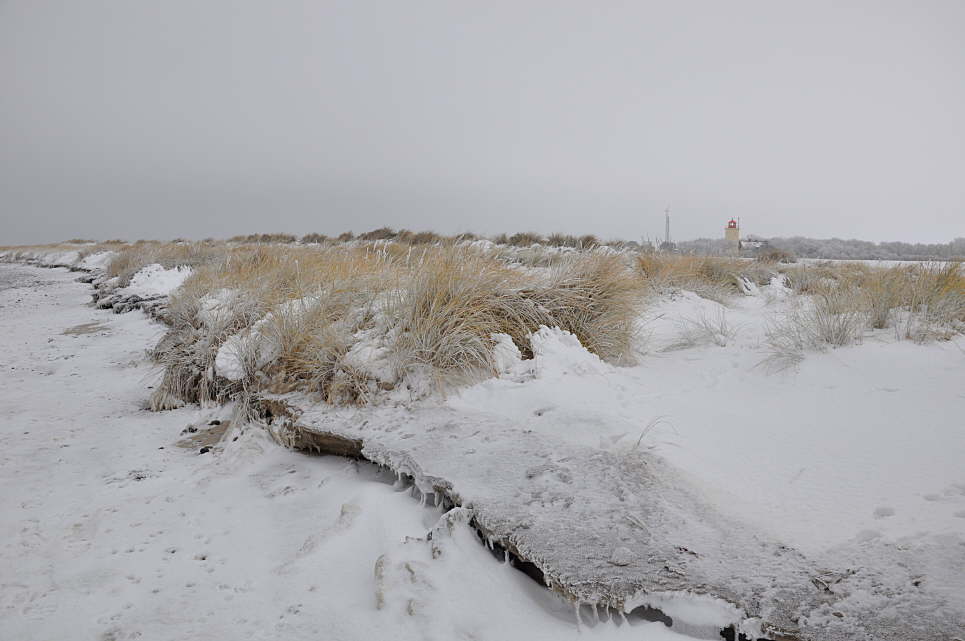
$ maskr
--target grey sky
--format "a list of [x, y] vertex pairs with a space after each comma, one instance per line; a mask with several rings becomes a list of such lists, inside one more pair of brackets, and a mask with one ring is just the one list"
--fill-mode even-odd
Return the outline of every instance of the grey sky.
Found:
[[662, 234], [662, 209], [671, 205], [675, 237], [719, 236], [728, 217], [740, 215], [747, 233], [942, 242], [965, 233], [965, 2], [817, 1], [702, 2], [422, 1], [87, 1], [0, 0], [0, 244], [58, 240], [74, 236], [148, 238], [224, 236], [258, 231], [315, 232], [362, 231], [383, 225], [448, 232], [557, 231], [629, 238]]

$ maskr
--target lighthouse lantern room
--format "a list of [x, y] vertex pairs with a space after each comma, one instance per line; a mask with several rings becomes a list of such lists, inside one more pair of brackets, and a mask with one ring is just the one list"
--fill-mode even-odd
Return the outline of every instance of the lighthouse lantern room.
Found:
[[738, 221], [732, 218], [727, 224], [725, 228], [725, 240], [727, 243], [728, 252], [734, 255], [739, 255], [740, 247], [740, 231]]

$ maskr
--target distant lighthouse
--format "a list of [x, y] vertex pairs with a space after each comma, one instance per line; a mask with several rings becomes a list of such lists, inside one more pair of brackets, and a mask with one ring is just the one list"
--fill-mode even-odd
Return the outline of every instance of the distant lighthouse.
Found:
[[727, 224], [725, 228], [725, 239], [727, 247], [727, 252], [732, 255], [739, 255], [740, 249], [740, 230], [738, 221], [732, 218]]

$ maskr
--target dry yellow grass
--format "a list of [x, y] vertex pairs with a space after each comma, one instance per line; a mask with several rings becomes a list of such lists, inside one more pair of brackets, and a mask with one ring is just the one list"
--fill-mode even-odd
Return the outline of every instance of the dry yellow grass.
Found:
[[882, 267], [859, 263], [827, 263], [807, 268], [799, 267], [792, 270], [798, 291], [811, 296], [789, 312], [786, 318], [769, 329], [767, 339], [771, 354], [770, 361], [785, 364], [799, 361], [805, 349], [822, 349], [826, 346], [840, 347], [859, 341], [864, 329], [882, 329], [894, 327], [896, 338], [920, 342], [948, 339], [965, 331], [965, 276], [960, 262], [920, 263], [890, 267]]
[[118, 252], [111, 261], [107, 270], [109, 276], [118, 278], [118, 283], [123, 286], [129, 283], [134, 274], [147, 265], [156, 263], [168, 268], [178, 266], [197, 267], [213, 261], [224, 255], [226, 248], [223, 242], [174, 242], [166, 243], [151, 241], [139, 241], [114, 250]]
[[675, 288], [691, 290], [703, 297], [720, 302], [726, 302], [727, 298], [744, 291], [745, 282], [761, 285], [767, 283], [776, 272], [771, 266], [761, 262], [731, 258], [654, 253], [638, 255], [636, 268], [650, 288], [657, 290]]
[[[337, 246], [218, 245], [196, 251], [147, 249], [143, 258], [122, 254], [121, 274], [141, 262], [156, 262], [159, 256], [201, 257], [192, 275], [170, 299], [168, 315], [173, 329], [155, 352], [167, 370], [165, 381], [158, 389], [156, 407], [170, 406], [173, 400], [217, 400], [253, 389], [313, 391], [333, 403], [359, 403], [413, 375], [434, 380], [440, 388], [493, 374], [494, 333], [509, 334], [524, 354], [531, 353], [528, 336], [542, 325], [560, 327], [575, 334], [588, 349], [615, 363], [629, 359], [635, 318], [643, 291], [642, 282], [620, 256], [590, 255], [568, 256], [551, 269], [525, 270], [510, 268], [493, 253], [461, 247], [383, 243], [373, 246]], [[228, 383], [213, 374], [216, 354], [228, 336], [250, 330], [259, 318], [258, 340], [271, 343], [271, 363], [257, 365], [259, 355], [242, 355], [241, 361], [253, 364], [242, 380]], [[377, 376], [345, 356], [362, 335], [386, 345], [394, 374]], [[231, 303], [213, 315], [210, 307], [230, 291]]]
[[[559, 327], [576, 335], [586, 348], [612, 363], [627, 362], [631, 356], [635, 320], [644, 297], [651, 291], [680, 287], [721, 302], [748, 289], [749, 283], [764, 284], [780, 271], [794, 290], [809, 296], [783, 326], [773, 328], [771, 348], [793, 358], [803, 349], [853, 343], [865, 328], [893, 327], [899, 337], [922, 341], [965, 330], [965, 279], [960, 264], [919, 264], [886, 269], [861, 263], [825, 263], [787, 266], [746, 260], [666, 254], [621, 254], [517, 248], [474, 249], [426, 234], [421, 242], [404, 230], [393, 237], [350, 243], [293, 244], [200, 242], [67, 243], [43, 247], [44, 251], [89, 254], [108, 249], [117, 253], [107, 270], [122, 286], [145, 265], [192, 266], [193, 274], [170, 299], [167, 314], [172, 329], [153, 351], [166, 370], [153, 402], [158, 409], [186, 402], [218, 402], [260, 391], [308, 390], [333, 403], [365, 403], [378, 393], [415, 380], [431, 380], [442, 388], [495, 374], [494, 334], [508, 334], [525, 358], [532, 355], [529, 336], [541, 326]], [[243, 375], [228, 379], [214, 366], [220, 347], [237, 336]], [[378, 368], [365, 360], [378, 351]], [[16, 248], [22, 253], [41, 248]]]

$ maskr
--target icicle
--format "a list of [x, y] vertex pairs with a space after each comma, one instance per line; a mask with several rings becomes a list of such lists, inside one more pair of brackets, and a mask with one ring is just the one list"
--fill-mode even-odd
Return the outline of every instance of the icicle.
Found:
[[620, 611], [619, 610], [622, 621], [622, 623], [629, 626], [629, 622], [625, 614], [622, 609]]
[[503, 552], [504, 556], [504, 562], [503, 560], [504, 565], [509, 565], [510, 561], [510, 559], [508, 555], [508, 550], [504, 548]]
[[593, 619], [594, 623], [596, 624], [600, 623], [601, 619], [600, 619], [597, 607], [597, 603], [595, 602], [590, 605], [592, 605]]
[[574, 601], [574, 605], [576, 620], [577, 628], [578, 632], [582, 633], [582, 619], [580, 609], [582, 604], [578, 601]]

